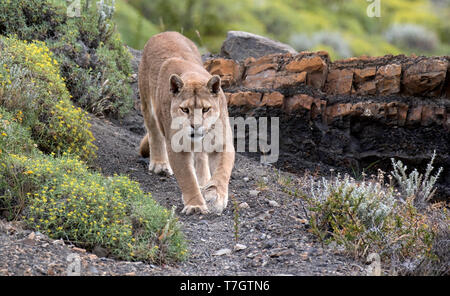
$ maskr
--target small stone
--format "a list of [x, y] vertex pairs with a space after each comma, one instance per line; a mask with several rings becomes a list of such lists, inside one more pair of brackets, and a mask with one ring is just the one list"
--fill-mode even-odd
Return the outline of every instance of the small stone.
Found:
[[269, 219], [270, 219], [271, 216], [269, 212], [267, 211], [263, 213], [257, 216], [259, 217], [256, 217], [260, 220], [264, 220], [262, 221]]
[[93, 254], [89, 254], [88, 257], [90, 260], [94, 260], [98, 259], [97, 255]]
[[279, 207], [279, 205], [276, 201], [272, 200], [268, 201], [269, 206], [274, 207]]
[[289, 255], [293, 255], [294, 254], [294, 250], [290, 249], [285, 249], [279, 248], [272, 250], [272, 251], [270, 255], [271, 258], [277, 257]]
[[239, 243], [234, 246], [234, 251], [239, 251], [244, 250], [248, 247], [246, 245], [240, 244]]
[[54, 276], [56, 274], [53, 268], [53, 265], [50, 265], [47, 270], [47, 275], [50, 276]]
[[232, 249], [224, 248], [222, 249], [221, 249], [213, 253], [213, 256], [220, 256], [227, 255], [231, 254], [232, 251], [230, 250]]
[[239, 203], [239, 208], [242, 209], [249, 209], [250, 208], [248, 204], [249, 203], [244, 202], [240, 204]]
[[263, 96], [261, 104], [262, 106], [281, 107], [283, 104], [284, 97], [281, 93], [277, 92], [272, 92], [268, 93], [265, 93]]
[[86, 253], [86, 250], [81, 248], [75, 247], [73, 247], [72, 250], [78, 252], [82, 253]]
[[274, 241], [276, 240], [270, 239], [264, 243], [264, 247], [262, 248], [266, 249], [270, 249], [273, 248], [276, 242]]
[[250, 190], [249, 193], [251, 197], [257, 197], [260, 192], [261, 191], [255, 190]]
[[309, 253], [307, 252], [303, 252], [300, 256], [301, 259], [303, 260], [307, 260], [309, 257]]
[[341, 95], [350, 94], [352, 87], [353, 75], [353, 71], [349, 69], [343, 69], [341, 70], [337, 69], [335, 70], [330, 70], [327, 77], [326, 83], [325, 90], [328, 94], [337, 95]]
[[54, 245], [64, 245], [64, 241], [60, 239], [59, 240], [55, 240], [51, 243]]
[[28, 236], [28, 239], [32, 240], [35, 239], [35, 235], [36, 237], [35, 232], [31, 232]]
[[306, 219], [300, 219], [299, 222], [303, 224], [308, 225], [309, 223], [310, 222]]
[[246, 183], [247, 181], [248, 183], [249, 179], [248, 177], [244, 177], [243, 179]]

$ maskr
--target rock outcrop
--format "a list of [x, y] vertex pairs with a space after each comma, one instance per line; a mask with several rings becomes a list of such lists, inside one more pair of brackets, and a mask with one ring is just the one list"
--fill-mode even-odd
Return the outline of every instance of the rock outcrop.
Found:
[[345, 167], [354, 172], [362, 172], [368, 167], [376, 167], [391, 171], [390, 158], [394, 157], [418, 168], [425, 167], [433, 151], [438, 151], [435, 167], [443, 166], [444, 170], [440, 180], [440, 196], [450, 197], [450, 57], [438, 57], [394, 56], [353, 58], [331, 62], [326, 52], [302, 52], [297, 54], [289, 53], [276, 53], [257, 58], [251, 57], [241, 61], [224, 58], [216, 58], [205, 61], [205, 66], [207, 70], [222, 77], [224, 90], [228, 99], [231, 116], [280, 116], [281, 150], [279, 165], [293, 170], [318, 163], [335, 167]]
[[242, 61], [249, 57], [259, 58], [259, 57], [275, 53], [298, 53], [290, 46], [268, 38], [247, 32], [237, 31], [229, 31], [226, 39], [222, 45], [220, 55], [224, 57], [240, 61]]
[[[304, 168], [328, 173], [331, 168], [338, 170], [343, 169], [359, 177], [364, 172], [370, 174], [378, 167], [388, 172], [392, 170], [390, 158], [401, 159], [409, 168], [416, 167], [423, 172], [433, 152], [437, 152], [434, 167], [444, 167], [439, 181], [438, 196], [448, 201], [450, 196], [450, 57], [438, 57], [394, 56], [353, 58], [331, 62], [327, 52], [305, 52], [297, 53], [274, 47], [274, 54], [245, 58], [227, 55], [205, 56], [205, 67], [210, 73], [220, 75], [229, 104], [230, 116], [279, 117], [280, 129], [280, 156], [276, 166], [295, 172], [301, 172]], [[125, 127], [136, 132], [143, 133], [136, 78], [133, 84], [137, 98], [134, 112], [121, 121]], [[243, 52], [253, 46], [241, 39], [242, 43], [235, 43], [234, 52]], [[140, 54], [134, 51], [135, 64], [139, 64]]]

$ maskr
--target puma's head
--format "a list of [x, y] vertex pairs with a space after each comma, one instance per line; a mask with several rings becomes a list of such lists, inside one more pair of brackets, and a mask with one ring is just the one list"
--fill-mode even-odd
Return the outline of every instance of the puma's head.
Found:
[[169, 80], [170, 92], [173, 97], [171, 107], [171, 115], [172, 119], [176, 119], [183, 123], [183, 129], [190, 137], [192, 141], [201, 141], [207, 133], [211, 130], [212, 126], [217, 120], [220, 114], [220, 96], [224, 96], [221, 90], [221, 80], [218, 75], [214, 75], [209, 80], [192, 72], [187, 72], [181, 77], [175, 74], [171, 75]]

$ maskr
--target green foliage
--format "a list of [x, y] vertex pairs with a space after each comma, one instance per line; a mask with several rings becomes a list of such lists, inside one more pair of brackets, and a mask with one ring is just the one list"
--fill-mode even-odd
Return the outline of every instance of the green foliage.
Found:
[[0, 107], [0, 157], [6, 154], [27, 153], [31, 153], [35, 148], [34, 143], [31, 138], [29, 130], [21, 125], [23, 113], [18, 110], [14, 116], [12, 113], [6, 111], [3, 107]]
[[[39, 41], [29, 42], [10, 37], [0, 37], [0, 156], [0, 209], [10, 219], [23, 219], [30, 229], [37, 230], [55, 239], [63, 239], [90, 250], [98, 246], [106, 248], [115, 257], [127, 260], [140, 260], [158, 263], [185, 259], [187, 255], [186, 245], [174, 212], [163, 208], [140, 189], [139, 184], [124, 176], [105, 177], [89, 170], [87, 164], [80, 159], [93, 160], [96, 147], [92, 144], [93, 138], [87, 118], [87, 112], [73, 106], [63, 78], [59, 74], [58, 63], [45, 43]], [[106, 49], [99, 48], [99, 55], [105, 54]]]
[[0, 59], [0, 104], [10, 112], [18, 115], [17, 119], [29, 130], [34, 141], [43, 152], [61, 154], [65, 152], [77, 155], [86, 160], [94, 157], [96, 148], [92, 143], [94, 139], [90, 131], [86, 113], [79, 108], [73, 107], [70, 101], [70, 96], [59, 73], [58, 64], [53, 55], [45, 44], [37, 41], [30, 43], [21, 41], [17, 39], [0, 37], [0, 45], [2, 52]]
[[[431, 32], [435, 33], [441, 38], [434, 48], [423, 51], [415, 51], [421, 54], [448, 54], [449, 32], [448, 18], [450, 14], [450, 6], [443, 4], [437, 7], [439, 0], [403, 0], [381, 1], [381, 18], [371, 18], [367, 16], [367, 9], [371, 2], [356, 0], [337, 1], [333, 0], [304, 0], [300, 1], [292, 0], [260, 0], [256, 1], [248, 0], [232, 0], [225, 2], [206, 0], [156, 0], [152, 1], [140, 0], [129, 0], [128, 3], [139, 11], [149, 21], [158, 27], [159, 31], [172, 30], [181, 32], [198, 44], [212, 52], [218, 52], [227, 32], [231, 30], [242, 30], [270, 37], [289, 44], [294, 36], [304, 34], [311, 38], [318, 32], [331, 32], [344, 36], [341, 40], [342, 44], [350, 43], [351, 51], [350, 55], [369, 55], [374, 56], [399, 53], [412, 53], [413, 49], [404, 44], [399, 45], [385, 39], [385, 32], [394, 25], [414, 24], [422, 26]], [[331, 47], [337, 58], [345, 57], [349, 54], [340, 55], [337, 47], [323, 42], [317, 42], [313, 44], [300, 44], [298, 49], [315, 49], [322, 46]], [[119, 24], [119, 30], [128, 31], [143, 30], [134, 28], [137, 18], [129, 25], [123, 21]], [[142, 36], [146, 41], [155, 33], [151, 31], [147, 36]], [[124, 12], [130, 8], [123, 8]], [[290, 44], [295, 47], [299, 44]], [[139, 43], [133, 40], [133, 44]]]
[[391, 172], [392, 177], [396, 180], [404, 196], [412, 199], [416, 207], [423, 208], [427, 206], [427, 202], [432, 198], [436, 190], [434, 186], [443, 169], [441, 166], [434, 176], [430, 174], [434, 170], [433, 163], [436, 155], [436, 151], [434, 151], [431, 159], [427, 166], [425, 174], [420, 174], [415, 168], [408, 176], [406, 173], [407, 167], [399, 159], [396, 163], [393, 158], [391, 160], [394, 171]]
[[18, 39], [30, 41], [37, 40], [44, 41], [55, 55], [54, 57], [59, 63], [61, 74], [66, 80], [66, 84], [74, 102], [80, 106], [98, 115], [122, 116], [132, 107], [131, 90], [128, 81], [131, 70], [129, 53], [123, 45], [112, 21], [112, 10], [110, 6], [104, 5], [99, 8], [88, 0], [80, 1], [83, 9], [80, 16], [71, 18], [67, 16], [67, 2], [62, 0], [10, 0], [0, 2], [0, 35], [15, 35]]
[[436, 50], [439, 42], [437, 37], [435, 33], [421, 26], [417, 25], [407, 24], [401, 25], [395, 25], [390, 28], [386, 31], [385, 36], [388, 41], [401, 47], [406, 47], [423, 52], [431, 51]]
[[116, 24], [121, 37], [126, 44], [133, 48], [138, 49], [143, 49], [148, 39], [159, 32], [157, 27], [150, 22], [136, 9], [123, 0], [118, 0], [120, 1], [116, 1], [116, 12], [114, 15], [113, 19]]
[[394, 204], [394, 199], [393, 192], [385, 189], [378, 182], [364, 182], [358, 183], [347, 175], [343, 178], [339, 175], [330, 181], [323, 179], [320, 181], [311, 180], [310, 194], [307, 200], [310, 206], [312, 231], [324, 241], [329, 236], [333, 240], [347, 247], [356, 256], [364, 256], [368, 246], [374, 247], [381, 242], [380, 236], [384, 231], [386, 217], [388, 217]]
[[12, 209], [15, 214], [22, 212], [22, 217], [30, 228], [38, 230], [52, 238], [62, 238], [88, 249], [93, 249], [96, 245], [106, 248], [117, 258], [128, 260], [142, 260], [152, 262], [163, 262], [169, 260], [181, 260], [186, 257], [186, 247], [176, 219], [173, 213], [160, 206], [152, 199], [150, 194], [144, 194], [137, 183], [123, 176], [104, 177], [97, 173], [90, 172], [84, 163], [77, 159], [64, 155], [58, 158], [44, 155], [30, 156], [11, 154], [2, 159], [0, 172], [3, 177], [0, 182], [3, 194], [0, 199], [0, 206]]
[[[305, 200], [308, 206], [308, 213], [311, 227], [310, 231], [319, 238], [322, 243], [328, 244], [332, 242], [344, 247], [348, 252], [356, 257], [364, 258], [371, 253], [376, 253], [380, 255], [383, 263], [391, 265], [390, 272], [405, 274], [442, 274], [448, 271], [448, 257], [443, 249], [447, 246], [448, 226], [450, 219], [444, 205], [429, 205], [420, 209], [415, 206], [414, 197], [403, 196], [403, 192], [397, 192], [391, 187], [384, 183], [384, 173], [380, 171], [376, 179], [357, 181], [347, 175], [343, 178], [339, 174], [329, 180], [324, 178], [317, 180], [311, 177], [305, 177], [301, 183], [304, 187], [303, 192], [300, 196]], [[290, 188], [287, 192], [293, 192]]]

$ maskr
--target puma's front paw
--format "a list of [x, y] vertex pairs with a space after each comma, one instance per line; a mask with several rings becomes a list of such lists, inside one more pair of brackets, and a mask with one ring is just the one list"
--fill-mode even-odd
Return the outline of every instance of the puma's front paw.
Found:
[[206, 205], [186, 205], [181, 212], [182, 213], [188, 215], [194, 214], [197, 213], [206, 214], [208, 213], [208, 209]]
[[219, 215], [221, 214], [226, 207], [227, 206], [228, 198], [227, 194], [222, 193], [222, 194], [218, 191], [216, 186], [212, 184], [207, 184], [203, 189], [203, 195], [209, 206], [212, 211], [213, 212]]
[[173, 175], [173, 172], [170, 166], [167, 162], [162, 162], [150, 161], [149, 167], [149, 171], [151, 171], [159, 175], [164, 175], [168, 176]]

